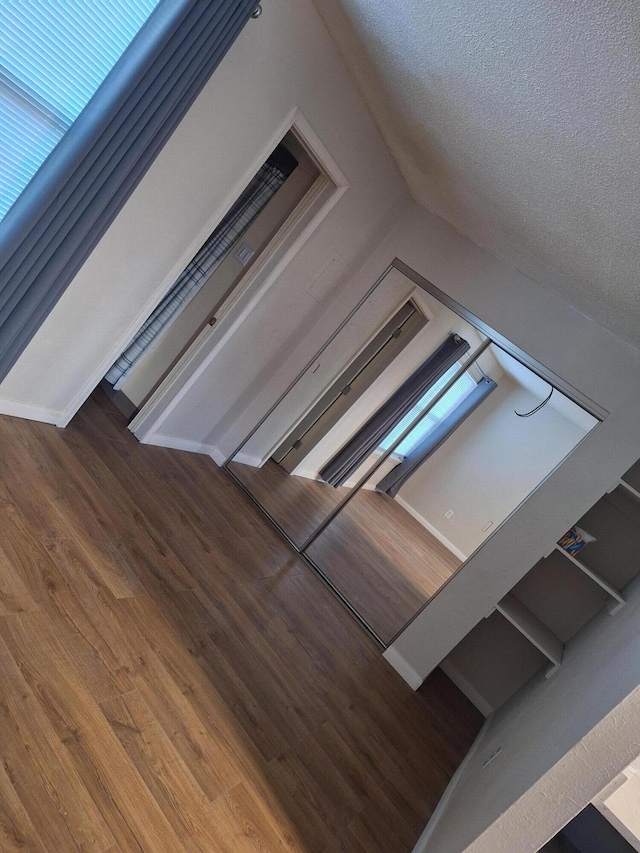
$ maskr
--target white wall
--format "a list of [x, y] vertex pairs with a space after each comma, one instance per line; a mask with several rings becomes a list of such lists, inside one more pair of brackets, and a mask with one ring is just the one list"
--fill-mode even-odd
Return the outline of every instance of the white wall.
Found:
[[[290, 293], [285, 305], [286, 329], [227, 364], [235, 378], [215, 387], [219, 417], [231, 406], [239, 390], [252, 383], [258, 363], [268, 371], [295, 345], [312, 314], [318, 314], [318, 303], [303, 288], [336, 253], [343, 261], [335, 286], [361, 264], [370, 245], [387, 232], [398, 206], [407, 200], [406, 187], [335, 47], [310, 0], [269, 0], [260, 19], [250, 22], [102, 240], [91, 255], [0, 388], [0, 411], [21, 410], [51, 420], [79, 403], [106, 370], [278, 141], [297, 106], [345, 173], [350, 187], [282, 276], [281, 290]], [[198, 426], [203, 435], [213, 426], [209, 419]], [[195, 432], [199, 431], [195, 415], [188, 417]]]
[[[636, 757], [640, 744], [640, 656], [638, 648], [638, 625], [640, 617], [640, 581], [627, 591], [627, 605], [613, 617], [605, 609], [567, 648], [561, 668], [548, 680], [541, 675], [487, 722], [478, 750], [472, 755], [450, 801], [426, 843], [417, 844], [417, 853], [535, 853]], [[481, 764], [501, 746], [503, 751], [486, 767]]]
[[[502, 521], [511, 513], [584, 436], [585, 431], [563, 416], [548, 404], [531, 418], [518, 418], [514, 411], [527, 412], [541, 401], [505, 375], [499, 381], [498, 387], [447, 441], [412, 476], [399, 493], [399, 497], [466, 558], [470, 556]], [[454, 512], [453, 518], [446, 519], [444, 515], [451, 508]], [[482, 532], [489, 522], [493, 522], [492, 529]]]

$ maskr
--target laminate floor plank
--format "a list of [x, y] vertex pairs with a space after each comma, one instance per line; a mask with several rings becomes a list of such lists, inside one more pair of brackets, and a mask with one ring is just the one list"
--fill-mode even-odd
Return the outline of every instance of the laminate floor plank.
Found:
[[[248, 683], [248, 676], [245, 667], [235, 668], [216, 645], [199, 636], [193, 626], [176, 612], [176, 619], [171, 629], [159, 614], [151, 612], [148, 602], [135, 599], [123, 603], [130, 620], [137, 628], [183, 692], [187, 693], [204, 719], [215, 719], [218, 726], [231, 726], [231, 737], [241, 733], [247, 741], [262, 757], [268, 760], [284, 752], [288, 742], [288, 731], [283, 737], [273, 719], [282, 717], [277, 701], [273, 701], [273, 707], [265, 707], [254, 695], [260, 688]], [[219, 697], [226, 703], [227, 713], [217, 717]], [[251, 662], [246, 659], [247, 668]], [[280, 701], [280, 696], [273, 697]]]
[[13, 613], [27, 612], [38, 609], [38, 605], [29, 591], [25, 582], [21, 576], [13, 570], [8, 556], [0, 545], [0, 615], [7, 615]]
[[461, 565], [461, 561], [446, 548], [399, 504], [387, 495], [363, 489], [350, 502], [309, 548], [308, 554], [384, 642], [389, 642], [415, 614], [442, 586]]
[[[66, 554], [59, 551], [61, 543], [55, 541], [59, 568], [70, 577], [75, 573], [75, 590], [86, 611], [91, 611], [102, 638], [102, 646], [99, 650], [100, 660], [119, 681], [123, 694], [138, 689], [196, 778], [211, 799], [238, 782], [241, 776], [235, 768], [233, 753], [216, 728], [214, 737], [207, 733], [187, 697], [189, 691], [185, 688], [184, 693], [172, 678], [114, 597], [89, 574], [78, 572], [78, 563], [65, 560]], [[225, 707], [220, 699], [211, 712], [216, 719]], [[189, 663], [190, 656], [186, 655], [185, 663]], [[165, 641], [164, 649], [169, 649], [169, 644]]]
[[289, 475], [280, 465], [269, 459], [262, 467], [258, 468], [233, 461], [229, 463], [230, 470], [291, 537], [297, 545], [301, 545], [325, 519], [349, 491], [347, 487], [334, 488], [327, 484], [304, 477]]
[[381, 790], [375, 800], [367, 802], [360, 814], [350, 822], [349, 829], [360, 842], [363, 848], [371, 853], [386, 853], [397, 850], [411, 850], [416, 838], [416, 832], [404, 815], [398, 816], [396, 806]]
[[[83, 672], [87, 682], [102, 698], [130, 688], [126, 675], [112, 648], [119, 646], [120, 640], [113, 640], [111, 646], [105, 638], [104, 621], [104, 607], [85, 609], [77, 593], [82, 589], [78, 571], [65, 574], [60, 561], [57, 566], [44, 544], [25, 540], [27, 553], [36, 558], [35, 565], [40, 572], [39, 582], [33, 586], [40, 603], [39, 613], [29, 614], [34, 619], [39, 619], [47, 635], [55, 636], [55, 641]], [[61, 562], [61, 553], [58, 549], [55, 553]], [[55, 540], [56, 547], [61, 545], [60, 540]]]
[[32, 853], [47, 853], [5, 768], [4, 764], [0, 764], [0, 850], [5, 851], [32, 851]]
[[414, 694], [381, 657], [380, 651], [325, 586], [264, 520], [243, 492], [207, 457], [137, 444], [109, 399], [97, 391], [67, 430], [0, 416], [0, 850], [34, 853], [273, 853], [403, 853], [410, 850], [445, 786], [479, 729], [481, 718], [443, 674], [436, 673]]
[[[55, 732], [63, 752], [72, 759], [74, 767], [83, 784], [77, 787], [77, 792], [93, 799], [111, 833], [110, 845], [114, 840], [127, 848], [173, 853], [183, 848], [160, 807], [139, 775], [76, 669], [67, 666], [48, 641], [32, 613], [21, 617], [6, 617], [0, 628], [3, 637], [41, 708]], [[65, 810], [79, 820], [83, 809], [69, 807]]]
[[[39, 680], [33, 662], [26, 664], [9, 650], [4, 638], [12, 633], [4, 619], [0, 619], [0, 660], [2, 675], [0, 682], [1, 709], [0, 724], [0, 748], [5, 772], [38, 833], [39, 840], [47, 851], [83, 849], [102, 852], [114, 840], [95, 802], [83, 784], [76, 766], [64, 746], [45, 709], [50, 702], [46, 686]], [[14, 625], [20, 617], [10, 617]]]
[[101, 709], [147, 788], [151, 793], [185, 849], [191, 853], [208, 853], [218, 847], [219, 840], [210, 801], [155, 718], [139, 692], [135, 691], [101, 703]]

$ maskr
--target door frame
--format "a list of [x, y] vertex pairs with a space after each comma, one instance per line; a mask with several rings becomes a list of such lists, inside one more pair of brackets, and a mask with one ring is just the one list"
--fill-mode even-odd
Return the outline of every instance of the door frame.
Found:
[[[179, 360], [142, 407], [127, 428], [142, 442], [151, 443], [165, 421], [248, 316], [276, 282], [283, 271], [311, 236], [348, 188], [349, 182], [329, 152], [299, 109], [295, 108], [266, 143], [257, 159], [259, 166], [288, 132], [292, 132], [304, 147], [320, 172], [319, 177], [286, 221], [262, 251], [260, 257], [241, 279], [221, 309], [221, 315], [215, 324], [204, 330]], [[252, 163], [239, 184], [238, 194], [255, 173], [256, 169]], [[221, 458], [214, 460], [221, 465], [225, 460]]]

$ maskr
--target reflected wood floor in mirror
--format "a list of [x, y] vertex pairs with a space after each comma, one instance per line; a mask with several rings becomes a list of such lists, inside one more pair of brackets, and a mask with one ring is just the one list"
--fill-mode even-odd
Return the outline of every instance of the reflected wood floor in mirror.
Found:
[[291, 475], [275, 462], [270, 459], [260, 468], [231, 461], [228, 467], [260, 504], [285, 531], [299, 547], [325, 519], [350, 489], [344, 487], [335, 489], [327, 484], [302, 477]]
[[414, 694], [381, 657], [379, 649], [317, 578], [267, 524], [239, 488], [206, 457], [138, 444], [106, 397], [96, 393], [66, 430], [18, 419], [0, 418], [0, 755], [0, 849], [46, 853], [147, 851], [151, 853], [247, 853], [258, 850], [297, 853], [401, 853], [411, 848], [482, 722], [477, 712], [439, 670]]
[[385, 643], [390, 642], [422, 605], [438, 591], [444, 583], [461, 565], [460, 559], [454, 555], [400, 505], [387, 495], [368, 490], [361, 490], [309, 548], [309, 555]]
[[[368, 490], [361, 490], [309, 549], [308, 554], [383, 641], [388, 643], [416, 612], [461, 565], [461, 561], [398, 503], [390, 497]], [[335, 489], [327, 484], [290, 474], [270, 459], [261, 469], [233, 462], [228, 466], [260, 503], [288, 533], [293, 541], [301, 545], [350, 489], [344, 488]]]

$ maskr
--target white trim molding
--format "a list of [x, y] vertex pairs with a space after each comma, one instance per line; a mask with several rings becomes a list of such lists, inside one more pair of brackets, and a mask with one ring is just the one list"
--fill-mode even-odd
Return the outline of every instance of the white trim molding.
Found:
[[235, 294], [216, 323], [199, 338], [165, 379], [128, 427], [141, 442], [152, 443], [152, 438], [202, 374], [211, 364], [229, 340], [275, 283], [281, 274], [332, 209], [349, 186], [348, 181], [304, 116], [296, 108], [286, 118], [266, 145], [257, 161], [251, 165], [240, 184], [246, 185], [270, 152], [290, 130], [298, 137], [320, 169], [321, 175], [291, 216], [265, 249], [256, 264], [248, 271], [246, 280], [240, 282]]
[[389, 646], [383, 653], [383, 656], [387, 661], [409, 685], [413, 690], [417, 690], [422, 684], [424, 679], [397, 651], [393, 646]]
[[[260, 468], [264, 465], [266, 460], [250, 454], [239, 452], [233, 457], [233, 461], [256, 468]], [[221, 464], [224, 464], [225, 458], [223, 453], [223, 461]]]
[[460, 559], [464, 563], [469, 557], [465, 554], [448, 540], [442, 533], [419, 514], [414, 508], [398, 495], [394, 498], [405, 510], [410, 515], [420, 523], [426, 529], [448, 550]]
[[194, 453], [203, 454], [209, 456], [215, 460], [215, 454], [219, 452], [214, 446], [173, 436], [155, 433], [147, 443], [152, 445]]
[[221, 449], [216, 446], [211, 446], [210, 450], [209, 455], [212, 459], [219, 467], [223, 467], [227, 459], [226, 455]]
[[62, 412], [41, 406], [29, 404], [4, 398], [0, 398], [0, 414], [15, 417], [42, 422], [59, 426], [63, 415]]

